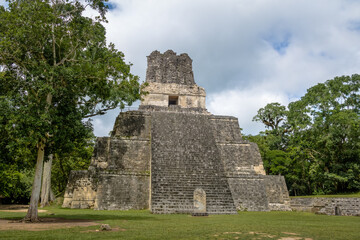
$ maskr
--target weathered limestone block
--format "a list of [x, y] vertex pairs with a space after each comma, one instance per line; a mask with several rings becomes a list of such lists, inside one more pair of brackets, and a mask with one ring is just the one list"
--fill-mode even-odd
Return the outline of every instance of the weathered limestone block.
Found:
[[194, 213], [206, 213], [206, 192], [201, 188], [196, 188], [194, 192]]
[[194, 192], [194, 212], [193, 210], [192, 216], [208, 216], [208, 214], [206, 208], [207, 203], [206, 202], [206, 192], [201, 188], [196, 188]]
[[316, 197], [312, 198], [291, 198], [291, 206], [292, 210], [299, 211], [313, 212], [313, 213], [330, 215], [353, 216], [360, 216], [360, 198], [335, 198], [337, 197], [331, 198], [327, 198]]
[[116, 119], [113, 129], [111, 133], [111, 137], [130, 139], [149, 140], [150, 138], [150, 130], [151, 132], [150, 123], [150, 113], [137, 111], [130, 111], [128, 112], [124, 112], [119, 115]]
[[80, 208], [109, 209], [141, 209], [148, 208], [149, 204], [150, 162], [150, 128], [149, 114], [138, 112], [127, 112], [120, 114], [116, 121], [112, 135], [115, 137], [105, 137], [97, 138], [91, 163], [88, 171], [73, 171], [70, 176], [66, 191], [63, 207]]
[[242, 142], [242, 138], [237, 118], [228, 116], [219, 116], [211, 115], [210, 119], [214, 127], [214, 136], [217, 143], [237, 143]]
[[192, 61], [190, 57], [186, 54], [176, 55], [176, 53], [171, 50], [169, 50], [162, 54], [158, 51], [154, 51], [147, 57], [148, 61], [148, 66], [146, 74], [146, 82], [169, 83], [175, 83], [185, 85], [190, 85], [195, 84], [194, 79], [192, 68]]
[[91, 176], [88, 171], [71, 171], [68, 182], [66, 190], [64, 196], [64, 201], [62, 207], [67, 208], [93, 208], [95, 201], [97, 184], [97, 180], [98, 180], [96, 176]]
[[[204, 89], [196, 85], [194, 80], [192, 68], [192, 61], [187, 54], [175, 55], [177, 54], [170, 50], [162, 54], [157, 51], [152, 52], [148, 58], [148, 66], [146, 76], [147, 85], [143, 90], [149, 93], [144, 96], [140, 108], [144, 110], [154, 110], [162, 109], [162, 111], [167, 111], [172, 110], [176, 111], [183, 110], [190, 110], [194, 112], [206, 112], [205, 103], [206, 94]], [[171, 105], [177, 105], [175, 109], [167, 108]]]
[[268, 211], [270, 210], [268, 201], [266, 191], [264, 180], [261, 176], [251, 175], [241, 175], [234, 177], [229, 177], [228, 180], [229, 184], [235, 204], [237, 210], [242, 211]]
[[141, 209], [147, 209], [149, 206], [149, 194], [150, 174], [148, 173], [139, 174], [113, 173], [102, 173], [100, 177], [94, 209], [99, 210], [118, 210]]
[[263, 162], [260, 153], [260, 151], [256, 143], [254, 143], [250, 142], [251, 153], [250, 158], [254, 160], [253, 161], [252, 166], [256, 174], [265, 175], [266, 175], [265, 170], [263, 166]]
[[237, 118], [233, 117], [221, 116], [211, 116], [210, 119], [214, 126], [214, 136], [221, 155], [223, 162], [225, 170], [227, 176], [233, 176], [245, 174], [258, 174], [265, 175], [265, 173], [262, 162], [261, 157], [257, 145], [243, 140], [240, 131], [240, 129]]
[[189, 85], [183, 85], [175, 83], [168, 83], [160, 84], [162, 83], [151, 82], [143, 89], [150, 94], [143, 97], [143, 101], [142, 101], [141, 105], [150, 105], [162, 107], [169, 107], [169, 96], [173, 96], [177, 97], [177, 105], [183, 108], [200, 108], [205, 109], [205, 100], [206, 94], [204, 89], [196, 85], [196, 84], [188, 86]]
[[[214, 128], [214, 135], [218, 149], [220, 150], [220, 156], [223, 163], [226, 176], [228, 180], [236, 208], [239, 210], [258, 211], [281, 210], [290, 210], [289, 203], [289, 198], [284, 179], [278, 179], [277, 176], [266, 176], [259, 150], [256, 144], [242, 140], [242, 138], [237, 118], [233, 117], [219, 116], [211, 116], [210, 118]], [[275, 195], [274, 191], [277, 191]]]
[[97, 140], [93, 158], [89, 169], [108, 170], [122, 170], [132, 172], [144, 172], [150, 170], [149, 164], [150, 154], [149, 144], [150, 144], [149, 140], [137, 140], [113, 138], [98, 138]]
[[270, 175], [266, 175], [268, 176], [263, 176], [266, 189], [267, 196], [270, 210], [277, 211], [291, 211], [290, 202], [290, 200], [287, 188], [284, 177], [282, 176]]

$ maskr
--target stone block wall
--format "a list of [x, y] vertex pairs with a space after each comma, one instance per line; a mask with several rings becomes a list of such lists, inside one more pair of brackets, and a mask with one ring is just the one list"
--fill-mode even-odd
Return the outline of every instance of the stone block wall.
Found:
[[191, 108], [196, 108], [205, 109], [205, 102], [206, 94], [204, 89], [196, 85], [196, 84], [188, 86], [189, 85], [182, 85], [174, 83], [163, 84], [150, 82], [143, 90], [149, 93], [143, 97], [143, 101], [141, 102], [141, 106], [153, 106], [164, 107], [169, 108], [169, 96], [178, 96], [178, 101], [177, 105], [184, 109]]
[[80, 208], [109, 209], [141, 209], [148, 208], [149, 204], [150, 172], [150, 115], [146, 113], [136, 111], [132, 112], [121, 113], [117, 119], [112, 132], [112, 137], [105, 137], [97, 138], [91, 163], [88, 171], [72, 171], [67, 185], [63, 207]]
[[220, 158], [224, 166], [224, 170], [231, 190], [235, 205], [238, 210], [257, 211], [282, 210], [290, 210], [289, 203], [289, 198], [284, 178], [276, 176], [266, 176], [261, 157], [258, 147], [255, 143], [251, 143], [242, 139], [237, 118], [225, 116], [210, 116], [214, 131], [215, 141], [220, 153]]
[[227, 176], [234, 176], [246, 174], [260, 174], [265, 175], [262, 161], [257, 145], [243, 140], [240, 131], [240, 129], [237, 118], [233, 117], [223, 116], [215, 116], [211, 115], [210, 118], [211, 122], [214, 127], [213, 133], [214, 133], [216, 144], [220, 151], [220, 155], [224, 165], [225, 171]]
[[211, 121], [212, 122], [215, 140], [218, 143], [237, 143], [242, 141], [242, 138], [237, 118], [228, 116], [217, 116], [213, 115], [209, 117]]
[[360, 216], [360, 198], [325, 198], [315, 197], [313, 198], [291, 198], [291, 206], [292, 210], [297, 211], [302, 211], [311, 212], [319, 214], [333, 215], [350, 216]]
[[96, 192], [98, 180], [97, 176], [91, 174], [86, 170], [81, 171], [71, 171], [68, 183], [65, 191], [63, 204], [62, 207], [67, 208], [93, 208], [95, 204]]
[[150, 159], [150, 140], [129, 139], [113, 138], [107, 137], [103, 137], [96, 140], [94, 155], [89, 169], [106, 170], [134, 172], [143, 172], [150, 171], [150, 167], [149, 163]]
[[111, 137], [115, 137], [125, 139], [129, 139], [148, 140], [150, 139], [151, 129], [151, 118], [150, 113], [141, 111], [129, 111], [127, 112], [121, 112], [116, 119], [113, 129], [111, 133]]
[[290, 203], [290, 199], [287, 188], [286, 184], [285, 179], [283, 176], [271, 175], [265, 175], [261, 177], [265, 180], [264, 181], [269, 207], [270, 210], [277, 211], [291, 211]]
[[143, 90], [149, 93], [143, 97], [143, 101], [141, 103], [142, 106], [146, 106], [148, 105], [152, 106], [167, 107], [169, 106], [169, 96], [178, 96], [178, 105], [182, 108], [198, 108], [205, 109], [205, 100], [206, 94], [204, 88], [200, 87], [195, 84], [190, 86], [173, 83], [162, 84], [158, 83], [149, 83]]
[[169, 50], [162, 54], [158, 51], [152, 52], [147, 58], [148, 62], [148, 66], [146, 74], [146, 82], [171, 83], [176, 83], [184, 85], [190, 85], [195, 84], [194, 77], [192, 69], [192, 61], [190, 57], [185, 53], [178, 55], [172, 50]]
[[96, 200], [94, 205], [94, 209], [103, 210], [118, 210], [141, 209], [148, 209], [149, 205], [149, 197], [150, 175], [149, 173], [138, 174], [132, 173], [121, 172], [117, 173], [107, 173], [105, 172], [100, 174], [99, 181], [99, 186], [97, 189], [97, 195]]
[[243, 175], [229, 176], [228, 180], [237, 210], [244, 211], [242, 210], [251, 211], [291, 211], [290, 204], [290, 200], [287, 189], [284, 177], [282, 176], [274, 176], [254, 174], [245, 174]]
[[266, 191], [264, 179], [260, 176], [245, 174], [247, 175], [239, 175], [235, 177], [228, 177], [228, 180], [232, 194], [237, 210], [242, 211], [270, 211], [269, 207]]
[[176, 105], [183, 109], [192, 109], [192, 111], [199, 109], [202, 113], [206, 109], [205, 102], [206, 94], [204, 89], [196, 85], [194, 79], [192, 68], [192, 59], [186, 54], [182, 54], [178, 55], [171, 50], [169, 50], [162, 54], [157, 51], [152, 52], [148, 58], [148, 66], [146, 74], [146, 81], [147, 85], [143, 90], [149, 94], [143, 96], [140, 109], [145, 109], [152, 110], [152, 108], [148, 108], [148, 106], [155, 106], [163, 111], [167, 110], [172, 111], [168, 107], [174, 103], [170, 104], [170, 98], [175, 99]]
[[151, 125], [150, 114], [136, 111], [132, 111], [130, 112], [120, 113], [116, 120], [111, 136], [112, 137], [103, 137], [97, 138], [91, 164], [89, 169], [96, 170], [100, 169], [110, 171], [124, 171], [128, 173], [132, 172], [141, 174], [150, 171], [150, 137]]

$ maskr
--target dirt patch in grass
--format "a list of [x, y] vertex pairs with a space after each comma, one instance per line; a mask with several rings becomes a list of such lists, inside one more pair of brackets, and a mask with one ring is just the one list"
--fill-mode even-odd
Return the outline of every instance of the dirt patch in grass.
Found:
[[[0, 205], [0, 212], [27, 212], [29, 206], [27, 205], [19, 205], [11, 204], [8, 204], [4, 205]], [[37, 211], [41, 213], [43, 212], [47, 212], [47, 210], [40, 209]]]
[[113, 232], [122, 231], [126, 231], [126, 229], [117, 228], [113, 228], [110, 230], [106, 231], [102, 231], [98, 229], [94, 230], [91, 230], [81, 231], [82, 233], [95, 232]]
[[29, 205], [25, 205], [11, 204], [3, 204], [5, 205], [0, 204], [0, 210], [13, 210], [26, 209], [30, 206]]
[[41, 221], [36, 223], [26, 223], [12, 220], [0, 219], [0, 231], [3, 230], [14, 230], [37, 231], [42, 231], [46, 230], [66, 228], [77, 227], [84, 227], [100, 225], [100, 223], [97, 223], [92, 221], [80, 219], [75, 219], [53, 218], [41, 218]]
[[288, 232], [282, 232], [283, 234], [290, 235], [298, 235], [300, 234]]
[[[15, 209], [11, 210], [0, 210], [0, 212], [26, 212], [29, 210], [27, 209]], [[39, 213], [48, 212], [47, 210], [39, 209], [38, 210]]]
[[295, 237], [282, 237], [277, 240], [314, 240], [310, 238]]
[[216, 234], [212, 236], [222, 239], [223, 239], [224, 236], [227, 240], [229, 238], [238, 239], [242, 239], [246, 237], [247, 239], [251, 237], [251, 239], [256, 240], [270, 239], [285, 240], [314, 240], [310, 238], [306, 238], [298, 236], [300, 234], [287, 232], [282, 232], [282, 234], [289, 235], [291, 236], [283, 236], [283, 237], [265, 233], [257, 232], [223, 232], [225, 233]]

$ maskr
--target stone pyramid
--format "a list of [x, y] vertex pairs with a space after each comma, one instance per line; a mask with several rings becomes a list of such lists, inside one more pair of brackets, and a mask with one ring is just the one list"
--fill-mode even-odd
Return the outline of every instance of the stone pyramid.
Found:
[[257, 145], [242, 139], [237, 118], [228, 116], [214, 116], [205, 109], [206, 91], [195, 83], [192, 68], [192, 59], [186, 54], [177, 55], [174, 51], [169, 50], [162, 54], [157, 51], [152, 52], [148, 57], [148, 64], [146, 80], [148, 84], [145, 89], [148, 93], [143, 99], [137, 111], [121, 112], [117, 118], [110, 137], [98, 137], [89, 170], [71, 172], [65, 194], [63, 207], [76, 208], [113, 209], [149, 209], [154, 213], [183, 213], [199, 215], [208, 214], [236, 214], [238, 210], [257, 211], [290, 210], [290, 200], [283, 176], [269, 176], [265, 174], [261, 157]]

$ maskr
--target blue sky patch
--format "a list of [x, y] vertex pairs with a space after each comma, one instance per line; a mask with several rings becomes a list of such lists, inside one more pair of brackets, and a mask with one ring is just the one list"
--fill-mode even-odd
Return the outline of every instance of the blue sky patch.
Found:
[[108, 7], [110, 11], [115, 9], [116, 7], [117, 9], [117, 5], [115, 3], [109, 2], [104, 2], [104, 5]]
[[264, 38], [264, 40], [270, 44], [274, 50], [278, 52], [280, 55], [284, 55], [286, 52], [286, 50], [290, 44], [291, 34], [289, 33], [282, 33], [284, 34], [276, 35], [271, 35]]
[[4, 6], [6, 9], [8, 6], [8, 2], [3, 1], [5, 0], [0, 0], [0, 5]]
[[323, 58], [330, 59], [328, 60], [333, 60], [334, 58], [330, 53], [323, 51], [322, 50], [319, 54], [319, 56], [321, 56]]
[[350, 21], [348, 24], [348, 29], [352, 31], [360, 31], [360, 20], [358, 21]]

